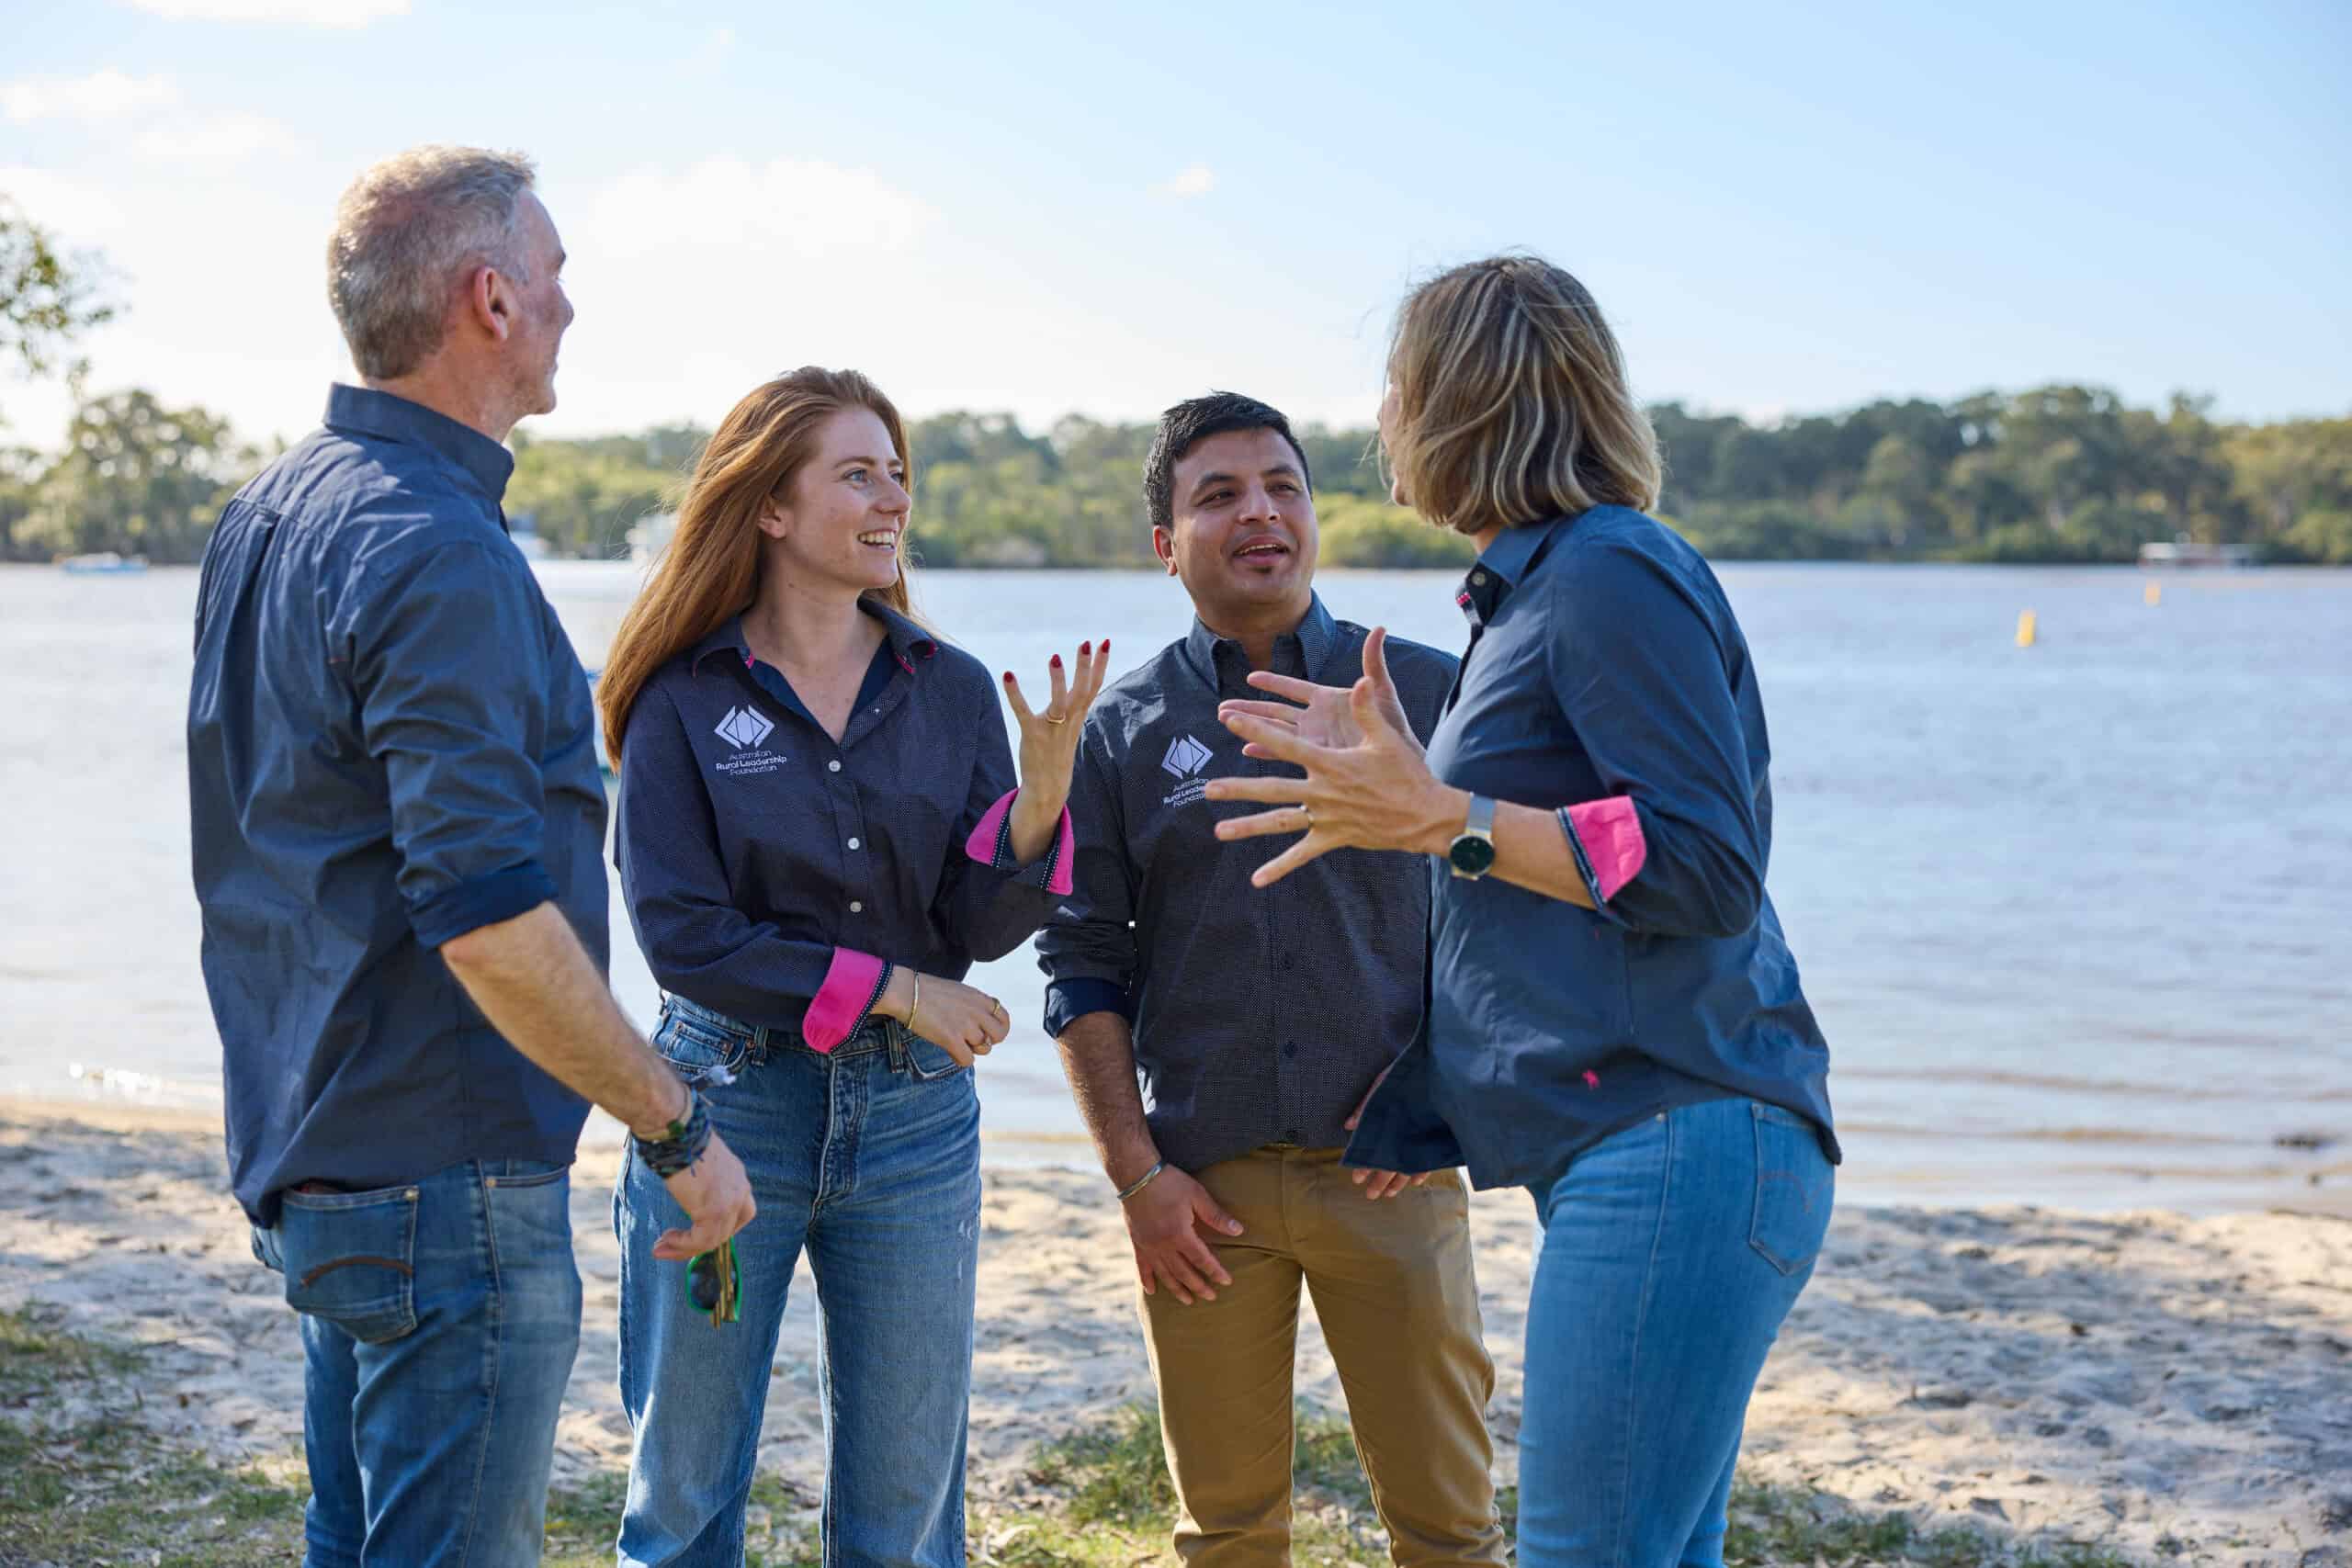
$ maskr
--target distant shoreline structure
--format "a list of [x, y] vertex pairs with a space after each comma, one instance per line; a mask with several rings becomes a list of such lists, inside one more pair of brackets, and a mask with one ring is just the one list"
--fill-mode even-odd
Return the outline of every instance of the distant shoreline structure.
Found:
[[2236, 570], [2253, 568], [2260, 563], [2253, 547], [2241, 544], [2209, 544], [2182, 539], [2170, 542], [2148, 542], [2139, 547], [2138, 564], [2143, 568], [2209, 569]]

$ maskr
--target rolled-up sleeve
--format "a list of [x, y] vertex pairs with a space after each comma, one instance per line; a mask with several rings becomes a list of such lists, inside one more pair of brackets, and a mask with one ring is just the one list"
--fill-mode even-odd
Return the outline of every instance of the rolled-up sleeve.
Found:
[[1612, 545], [1597, 549], [1573, 571], [1551, 574], [1546, 584], [1557, 629], [1547, 640], [1553, 681], [1561, 707], [1606, 787], [1606, 797], [1572, 806], [1556, 815], [1601, 915], [1631, 931], [1656, 935], [1730, 936], [1749, 929], [1762, 907], [1765, 854], [1756, 814], [1755, 784], [1724, 648], [1701, 603], [1667, 564], [1636, 548]]
[[348, 655], [365, 747], [386, 771], [393, 842], [401, 862], [396, 884], [417, 942], [434, 948], [473, 930], [517, 916], [556, 897], [554, 881], [540, 861], [544, 834], [544, 783], [536, 751], [548, 726], [548, 649], [526, 570], [481, 544], [457, 540], [422, 548], [408, 560], [366, 575], [364, 596], [348, 607]]
[[1092, 1011], [1113, 1011], [1133, 1021], [1132, 982], [1136, 964], [1133, 873], [1102, 717], [1089, 715], [1073, 773], [1072, 809], [1077, 823], [1070, 894], [1057, 900], [1036, 938], [1040, 966], [1048, 977], [1044, 1021], [1046, 1032], [1057, 1039], [1073, 1021]]
[[787, 934], [772, 922], [753, 919], [738, 908], [726, 874], [712, 807], [681, 716], [670, 696], [656, 683], [644, 687], [628, 719], [621, 755], [616, 851], [631, 923], [654, 978], [663, 988], [746, 1022], [802, 1031], [811, 1045], [828, 1049], [854, 1032], [887, 986], [889, 964], [877, 955]]

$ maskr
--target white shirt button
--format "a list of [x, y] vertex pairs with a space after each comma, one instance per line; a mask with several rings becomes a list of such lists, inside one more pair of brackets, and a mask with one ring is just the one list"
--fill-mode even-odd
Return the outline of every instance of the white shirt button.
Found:
[[849, 910], [853, 913], [861, 913], [864, 908], [861, 901], [854, 900], [849, 903]]
[[847, 847], [854, 851], [860, 848], [860, 840], [856, 837], [852, 837], [847, 840]]
[[842, 769], [842, 762], [838, 760], [829, 761], [827, 765], [830, 772], [838, 773]]
[[1487, 575], [1482, 571], [1473, 573], [1471, 581], [1474, 585], [1482, 586], [1486, 584]]

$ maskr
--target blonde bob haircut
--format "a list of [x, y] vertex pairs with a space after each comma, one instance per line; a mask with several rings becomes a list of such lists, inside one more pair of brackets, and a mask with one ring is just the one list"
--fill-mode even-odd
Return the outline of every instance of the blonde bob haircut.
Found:
[[1533, 254], [1508, 254], [1460, 265], [1420, 284], [1402, 301], [1395, 321], [1386, 367], [1395, 405], [1385, 446], [1402, 499], [1430, 523], [1468, 535], [1579, 513], [1600, 503], [1653, 511], [1661, 488], [1661, 462], [1653, 427], [1631, 394], [1619, 345], [1589, 292], [1568, 272]]

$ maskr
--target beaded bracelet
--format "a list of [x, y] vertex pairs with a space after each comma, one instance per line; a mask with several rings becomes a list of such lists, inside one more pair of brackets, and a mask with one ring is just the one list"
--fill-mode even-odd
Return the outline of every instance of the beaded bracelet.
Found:
[[658, 1177], [664, 1179], [686, 1170], [701, 1158], [712, 1138], [712, 1127], [707, 1100], [688, 1086], [689, 1105], [683, 1120], [671, 1122], [664, 1138], [654, 1141], [634, 1138], [639, 1159]]

